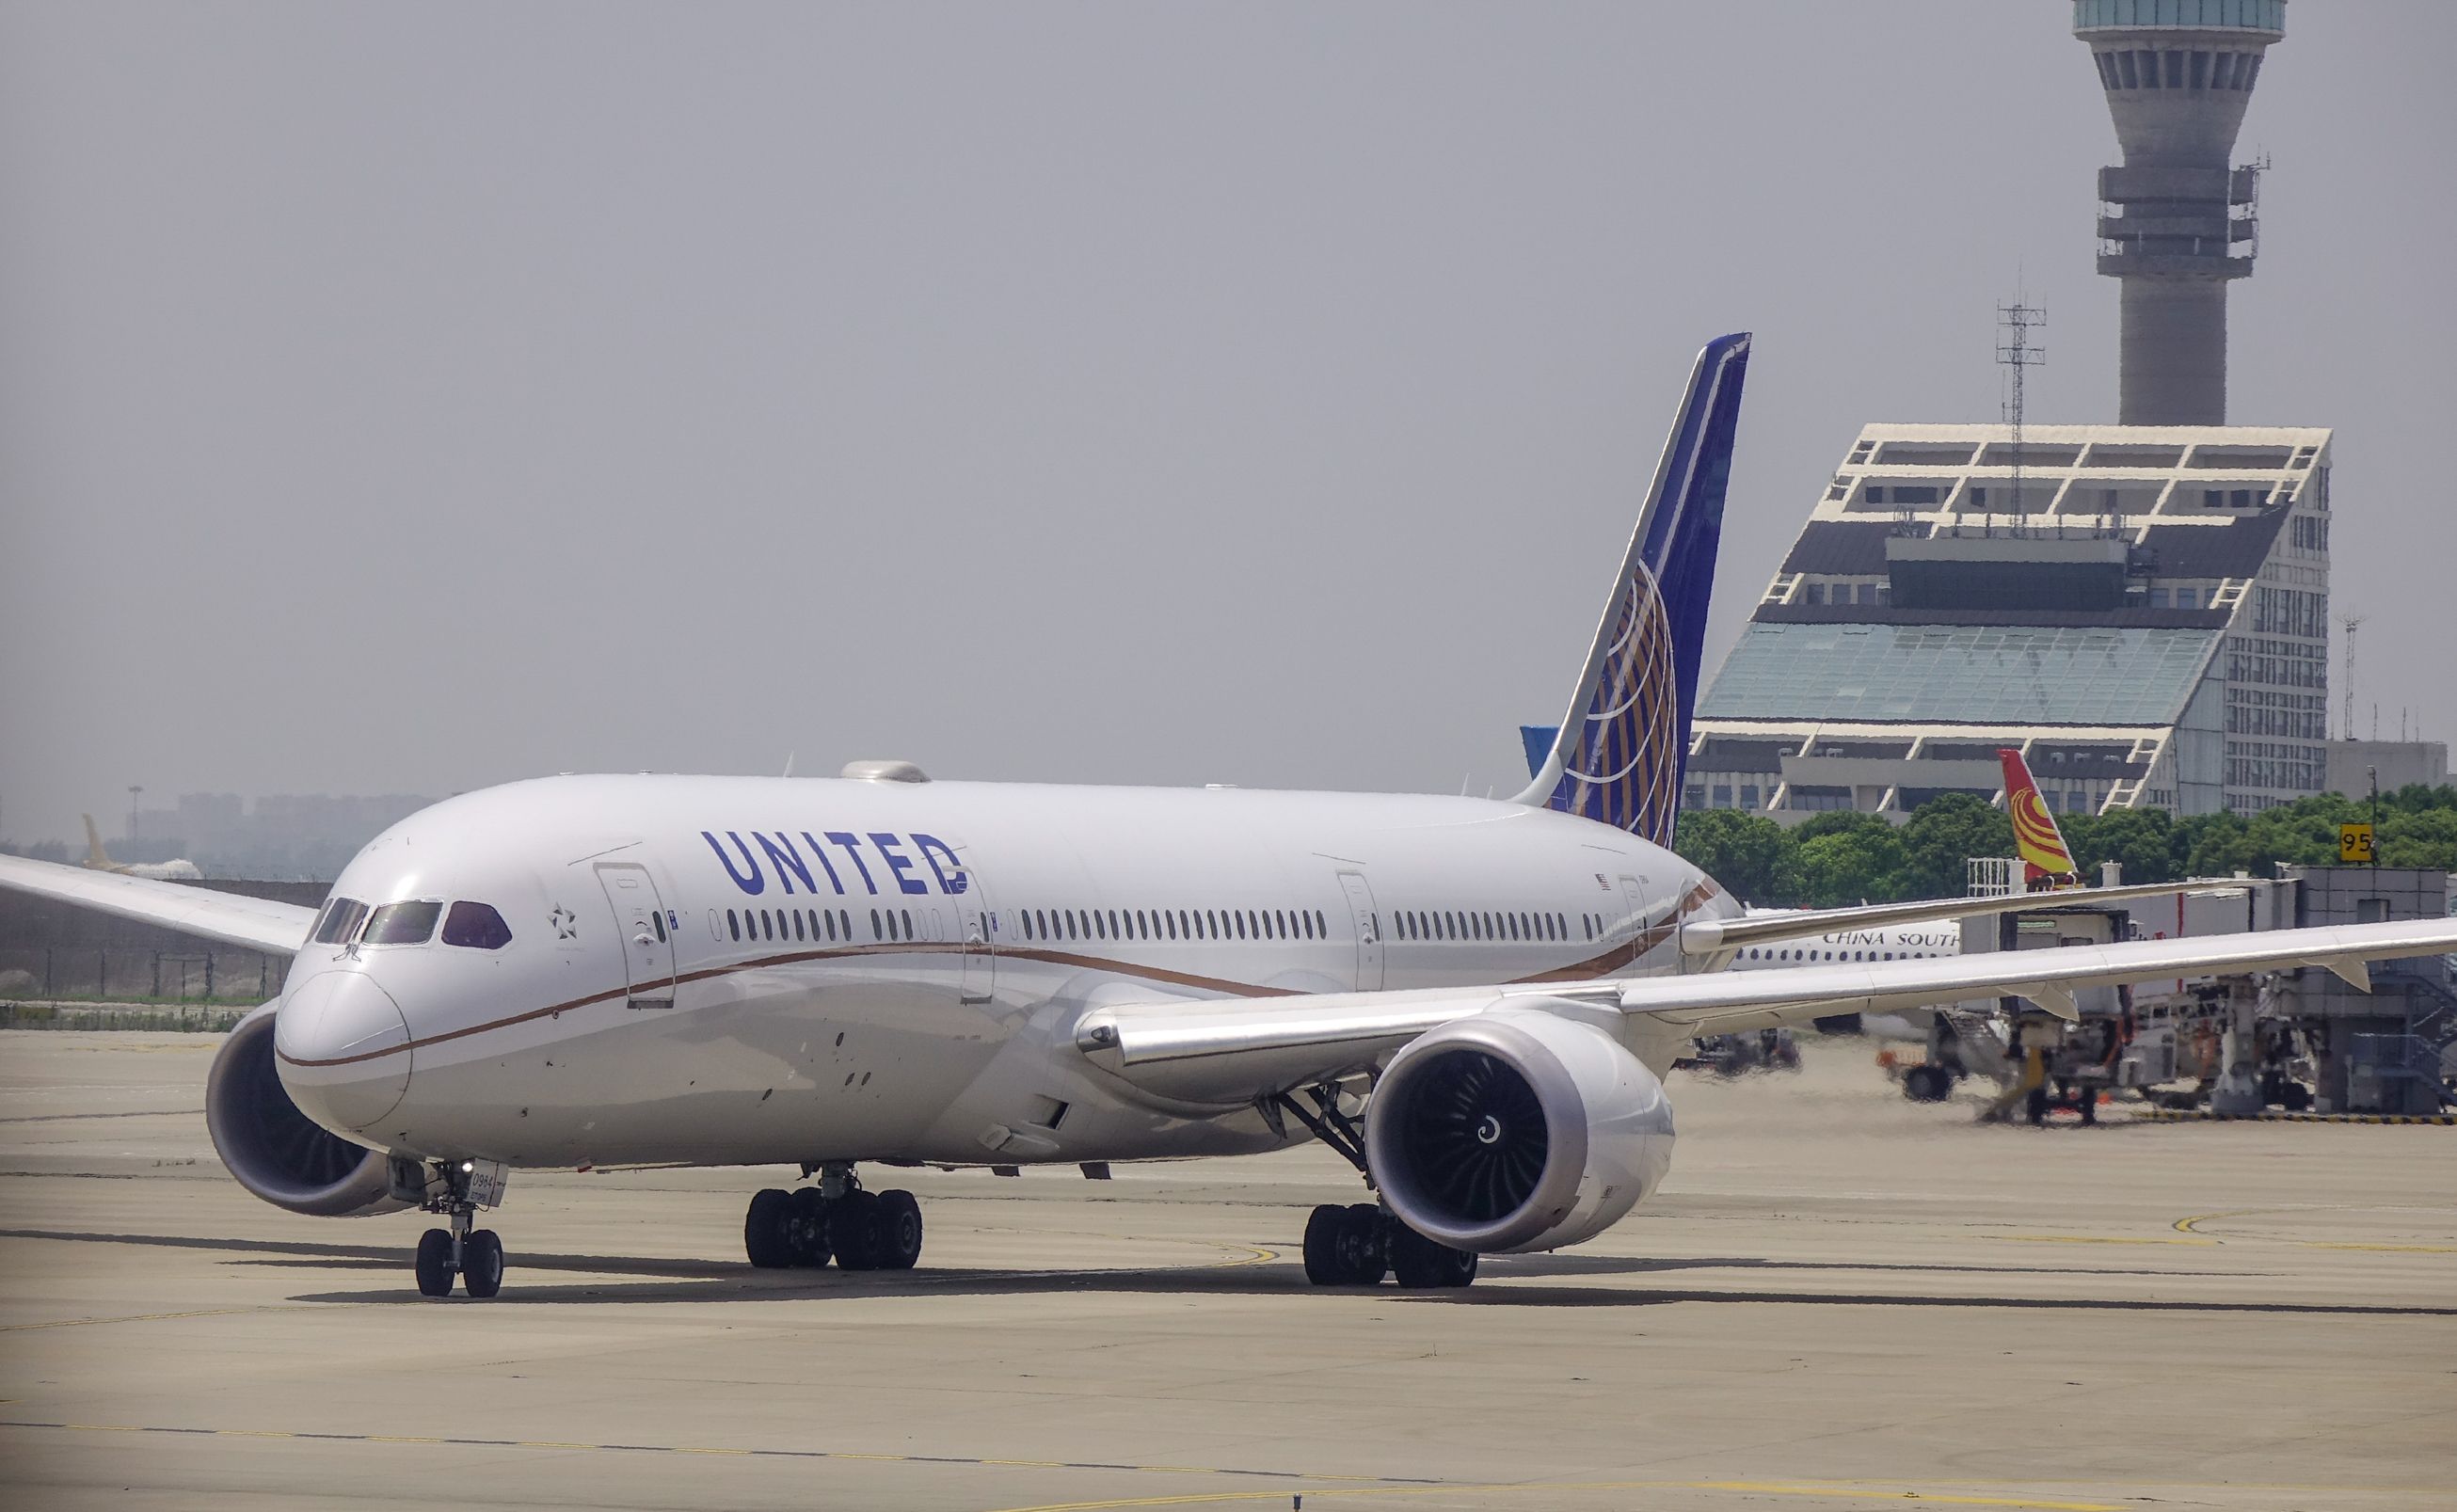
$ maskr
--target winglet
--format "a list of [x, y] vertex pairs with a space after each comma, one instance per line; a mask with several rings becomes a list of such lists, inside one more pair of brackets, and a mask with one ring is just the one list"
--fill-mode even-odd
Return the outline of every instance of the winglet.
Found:
[[1544, 765], [1516, 801], [1582, 815], [1669, 847], [1678, 811], [1731, 461], [1751, 338], [1741, 332], [1710, 341], [1699, 357], [1562, 725]]

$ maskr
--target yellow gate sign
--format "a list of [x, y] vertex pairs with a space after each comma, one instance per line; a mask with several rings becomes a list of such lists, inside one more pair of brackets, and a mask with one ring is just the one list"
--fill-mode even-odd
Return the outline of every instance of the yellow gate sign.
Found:
[[2340, 861], [2345, 864], [2371, 864], [2374, 860], [2374, 826], [2369, 823], [2346, 823], [2340, 826]]

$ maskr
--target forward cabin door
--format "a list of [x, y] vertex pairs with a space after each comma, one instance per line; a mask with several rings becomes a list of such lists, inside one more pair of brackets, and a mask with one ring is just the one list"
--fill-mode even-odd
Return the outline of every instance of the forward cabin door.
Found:
[[594, 868], [610, 904], [625, 957], [630, 1001], [627, 1006], [643, 1009], [671, 1007], [674, 999], [674, 956], [666, 911], [646, 867], [629, 862], [600, 862]]
[[960, 999], [965, 1005], [986, 1005], [992, 1001], [995, 977], [997, 918], [989, 903], [980, 877], [966, 870], [963, 874], [965, 891], [953, 897], [959, 937], [961, 942]]
[[1353, 921], [1357, 944], [1357, 990], [1379, 990], [1384, 983], [1383, 944], [1373, 898], [1366, 879], [1358, 872], [1340, 872], [1339, 878]]

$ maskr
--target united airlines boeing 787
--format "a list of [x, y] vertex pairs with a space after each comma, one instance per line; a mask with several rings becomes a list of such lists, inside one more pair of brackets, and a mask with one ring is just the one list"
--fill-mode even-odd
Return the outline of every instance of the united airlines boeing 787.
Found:
[[938, 782], [901, 762], [857, 763], [836, 780], [616, 775], [526, 781], [448, 799], [394, 826], [351, 860], [320, 911], [3, 858], [0, 883], [292, 956], [282, 992], [234, 1029], [211, 1070], [207, 1111], [217, 1150], [246, 1189], [291, 1212], [342, 1216], [422, 1209], [443, 1217], [416, 1252], [422, 1291], [493, 1295], [504, 1278], [504, 1246], [473, 1217], [503, 1200], [509, 1170], [616, 1162], [799, 1166], [808, 1183], [750, 1197], [743, 1240], [753, 1265], [906, 1268], [922, 1253], [922, 1215], [909, 1192], [870, 1189], [862, 1165], [1073, 1163], [1249, 1153], [1318, 1138], [1356, 1165], [1377, 1200], [1317, 1209], [1306, 1229], [1305, 1269], [1317, 1283], [1466, 1284], [1481, 1253], [1552, 1250], [1600, 1233], [1663, 1180], [1676, 1132], [1660, 1072], [1690, 1036], [2008, 992], [2069, 1014], [2078, 985], [2317, 963], [2360, 979], [2364, 961], [2457, 948], [2447, 921], [1725, 973], [1739, 950], [2024, 905], [2018, 897], [1755, 917], [1669, 849], [1749, 342], [1733, 335], [1702, 352], [1549, 759], [1516, 799]]

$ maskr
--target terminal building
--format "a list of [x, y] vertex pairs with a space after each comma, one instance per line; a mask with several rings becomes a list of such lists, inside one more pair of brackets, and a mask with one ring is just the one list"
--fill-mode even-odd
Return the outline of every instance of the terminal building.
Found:
[[2268, 50], [2283, 37], [2285, 0], [2074, 0], [2074, 33], [2088, 49], [2124, 159], [2098, 175], [2097, 270], [2119, 284], [2118, 425], [2024, 426], [2019, 404], [2020, 334], [2010, 351], [2017, 387], [2004, 425], [1871, 425], [1856, 438], [1698, 709], [1683, 803], [1794, 816], [1838, 808], [1898, 815], [1946, 792], [2001, 797], [1997, 749], [2020, 747], [2049, 801], [2065, 813], [2153, 805], [2184, 815], [2256, 811], [2325, 790], [2331, 432], [2226, 425], [2226, 293], [2251, 273], [2258, 247], [2258, 171], [2229, 160]]
[[2319, 428], [2034, 426], [2024, 430], [2018, 469], [2010, 426], [1874, 425], [1855, 440], [1697, 710], [1684, 805], [1799, 814], [1836, 809], [1900, 814], [1946, 792], [2001, 797], [1998, 748], [2021, 748], [2050, 804], [2066, 813], [2151, 804], [2183, 814], [2257, 810], [2322, 791], [2325, 775], [2330, 431]]

